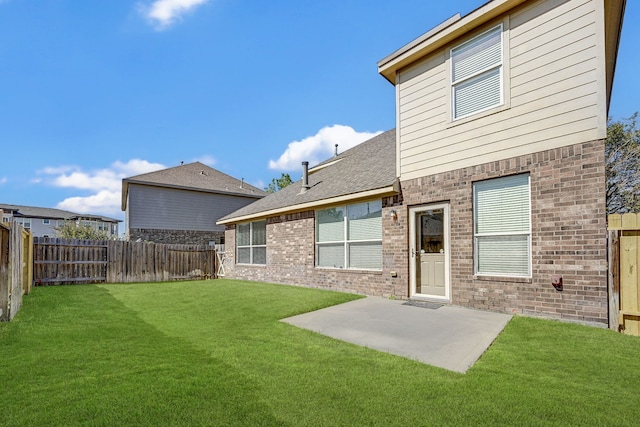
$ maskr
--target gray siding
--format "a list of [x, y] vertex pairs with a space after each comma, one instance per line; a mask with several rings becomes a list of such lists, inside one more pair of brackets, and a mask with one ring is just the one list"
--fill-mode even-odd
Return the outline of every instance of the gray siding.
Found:
[[209, 231], [224, 231], [224, 226], [219, 226], [215, 224], [218, 219], [241, 208], [257, 199], [251, 198], [236, 196], [150, 186], [135, 184], [129, 184], [127, 209], [128, 229], [153, 229], [176, 230]]

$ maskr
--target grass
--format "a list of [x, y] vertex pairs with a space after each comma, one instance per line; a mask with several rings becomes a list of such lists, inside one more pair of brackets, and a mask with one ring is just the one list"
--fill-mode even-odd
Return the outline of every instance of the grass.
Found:
[[24, 299], [24, 306], [13, 322], [0, 324], [0, 426], [66, 425], [112, 426], [117, 425], [248, 425], [252, 426], [409, 425], [637, 425], [640, 400], [640, 339], [606, 330], [533, 318], [515, 317], [484, 356], [464, 375], [345, 343], [279, 322], [281, 318], [357, 298], [351, 295], [301, 288], [225, 280], [175, 283], [118, 285], [89, 285], [37, 288]]

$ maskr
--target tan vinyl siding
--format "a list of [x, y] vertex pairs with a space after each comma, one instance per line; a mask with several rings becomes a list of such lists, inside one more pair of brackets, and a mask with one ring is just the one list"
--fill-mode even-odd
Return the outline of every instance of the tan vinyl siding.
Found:
[[451, 89], [447, 60], [449, 49], [469, 38], [461, 39], [400, 73], [398, 80], [399, 163], [401, 180], [405, 180], [582, 142], [604, 138], [606, 129], [601, 119], [606, 113], [600, 92], [605, 81], [598, 50], [600, 28], [597, 0], [548, 0], [530, 2], [502, 19], [493, 22], [479, 30], [487, 29], [501, 22], [505, 23], [504, 41], [505, 57], [505, 105], [456, 122], [451, 120], [449, 97]]

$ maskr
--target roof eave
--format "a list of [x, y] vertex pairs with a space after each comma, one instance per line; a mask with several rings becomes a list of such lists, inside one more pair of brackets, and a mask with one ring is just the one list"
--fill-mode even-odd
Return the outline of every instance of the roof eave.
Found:
[[607, 97], [606, 110], [608, 116], [615, 72], [616, 67], [626, 5], [626, 0], [609, 0], [605, 2], [605, 35], [606, 69], [606, 85]]
[[406, 45], [382, 60], [378, 62], [378, 72], [390, 82], [395, 85], [397, 72], [401, 69], [455, 40], [459, 37], [513, 9], [528, 0], [492, 0], [461, 18], [457, 15], [453, 16], [422, 36]]
[[323, 206], [333, 205], [344, 202], [375, 197], [382, 197], [392, 195], [399, 193], [399, 184], [397, 179], [392, 185], [376, 189], [318, 200], [274, 209], [220, 220], [215, 223], [218, 225], [224, 225], [242, 222], [256, 219], [269, 217], [286, 213], [303, 211]]

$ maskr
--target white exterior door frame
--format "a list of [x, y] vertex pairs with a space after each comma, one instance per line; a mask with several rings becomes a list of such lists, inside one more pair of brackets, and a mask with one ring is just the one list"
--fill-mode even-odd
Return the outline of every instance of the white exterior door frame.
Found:
[[[439, 204], [432, 204], [413, 207], [409, 209], [409, 252], [410, 274], [410, 298], [417, 299], [436, 300], [444, 302], [451, 302], [450, 271], [450, 211], [448, 202]], [[418, 280], [419, 269], [417, 264], [420, 258], [420, 243], [418, 240], [418, 235], [421, 225], [418, 220], [421, 214], [438, 209], [442, 209], [444, 214], [443, 219], [444, 257], [444, 295], [433, 295], [416, 292]]]

